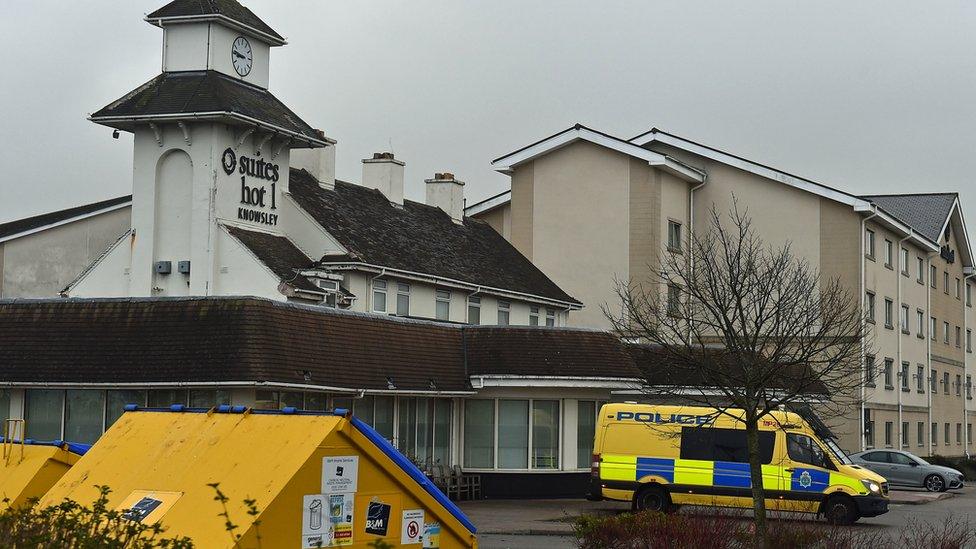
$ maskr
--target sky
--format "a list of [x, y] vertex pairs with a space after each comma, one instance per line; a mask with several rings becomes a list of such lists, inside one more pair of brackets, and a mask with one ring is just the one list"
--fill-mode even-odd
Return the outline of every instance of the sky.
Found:
[[[337, 177], [358, 183], [362, 159], [389, 149], [406, 162], [406, 198], [424, 200], [424, 179], [447, 170], [466, 182], [468, 205], [508, 189], [508, 178], [491, 170], [491, 160], [579, 122], [625, 139], [655, 127], [854, 193], [959, 192], [971, 220], [976, 213], [976, 2], [724, 1], [710, 2], [604, 1], [462, 1], [244, 0], [244, 4], [290, 41], [272, 52], [270, 90], [305, 120], [337, 141]], [[112, 130], [86, 121], [88, 115], [160, 73], [162, 31], [141, 19], [166, 2], [137, 0], [31, 1], [0, 0], [0, 51], [5, 51], [0, 93], [0, 222], [131, 193], [132, 134], [112, 139]]]

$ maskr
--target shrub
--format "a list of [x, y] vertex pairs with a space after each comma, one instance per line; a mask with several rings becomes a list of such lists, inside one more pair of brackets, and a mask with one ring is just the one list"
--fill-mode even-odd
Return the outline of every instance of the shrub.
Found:
[[0, 546], [5, 547], [100, 549], [140, 549], [157, 548], [182, 549], [194, 547], [190, 539], [182, 538], [163, 539], [164, 528], [159, 524], [147, 525], [124, 518], [122, 511], [110, 510], [106, 507], [110, 490], [100, 485], [98, 497], [89, 508], [71, 500], [66, 500], [59, 504], [41, 508], [35, 499], [26, 506], [8, 507], [0, 512]]
[[[721, 510], [698, 514], [665, 514], [649, 512], [602, 517], [584, 516], [579, 518], [573, 526], [580, 549], [743, 549], [753, 547], [753, 527], [750, 517], [744, 512]], [[976, 542], [976, 538], [968, 522], [951, 517], [937, 524], [922, 523], [911, 519], [900, 529], [891, 531], [874, 528], [833, 526], [810, 519], [809, 515], [788, 515], [784, 518], [770, 519], [768, 546], [779, 548], [852, 549], [864, 547], [901, 547], [947, 549], [960, 549]]]

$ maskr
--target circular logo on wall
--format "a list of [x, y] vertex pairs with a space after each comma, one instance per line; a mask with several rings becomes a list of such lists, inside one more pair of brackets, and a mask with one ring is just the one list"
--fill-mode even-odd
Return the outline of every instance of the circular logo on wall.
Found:
[[222, 158], [222, 165], [224, 170], [227, 175], [231, 175], [235, 171], [237, 163], [236, 155], [231, 148], [227, 148], [223, 153]]

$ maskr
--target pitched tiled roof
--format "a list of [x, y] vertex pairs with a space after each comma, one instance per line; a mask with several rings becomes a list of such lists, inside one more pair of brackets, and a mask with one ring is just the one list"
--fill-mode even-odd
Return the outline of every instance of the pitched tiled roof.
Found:
[[957, 193], [928, 193], [924, 194], [906, 194], [872, 195], [861, 197], [872, 202], [914, 229], [933, 242], [939, 242], [941, 235], [941, 231], [957, 197]]
[[132, 196], [127, 195], [120, 197], [48, 213], [0, 224], [0, 239], [10, 236], [64, 221], [73, 218], [93, 213], [97, 211], [131, 202]]
[[641, 371], [635, 367], [632, 358], [620, 340], [608, 332], [579, 329], [534, 327], [526, 326], [469, 326], [464, 329], [468, 372], [470, 376], [485, 375], [566, 376], [575, 377], [618, 377], [638, 379], [642, 376]]
[[387, 390], [391, 381], [399, 391], [470, 391], [468, 369], [480, 375], [501, 374], [620, 377], [628, 380], [636, 373], [619, 341], [606, 333], [558, 328], [464, 327], [451, 324], [388, 317], [246, 297], [211, 297], [207, 298], [143, 298], [32, 300], [0, 300], [0, 383], [25, 383], [78, 384], [258, 382], [300, 384], [325, 388]]
[[300, 118], [267, 90], [250, 85], [215, 71], [184, 71], [163, 73], [91, 115], [90, 119], [99, 124], [129, 130], [133, 119], [151, 120], [156, 118], [179, 119], [180, 115], [192, 115], [196, 118], [205, 113], [211, 117], [235, 120], [239, 123], [258, 123], [282, 129], [302, 139], [324, 144], [322, 139], [313, 128]]
[[285, 39], [250, 10], [234, 0], [175, 0], [149, 14], [145, 19], [154, 23], [160, 20], [175, 18], [188, 18], [195, 17], [204, 18], [222, 16], [276, 38], [282, 43]]
[[461, 224], [456, 223], [441, 209], [405, 199], [402, 208], [391, 204], [380, 191], [336, 180], [334, 190], [324, 190], [308, 171], [291, 169], [289, 188], [294, 199], [351, 253], [347, 257], [323, 257], [322, 263], [358, 262], [445, 278], [472, 284], [542, 297], [569, 303], [580, 303], [565, 292], [485, 222], [466, 217]]
[[227, 232], [243, 244], [263, 263], [279, 277], [281, 281], [298, 289], [319, 293], [323, 291], [308, 279], [298, 273], [298, 269], [307, 269], [315, 263], [288, 238], [263, 232], [246, 230], [235, 226], [224, 226]]

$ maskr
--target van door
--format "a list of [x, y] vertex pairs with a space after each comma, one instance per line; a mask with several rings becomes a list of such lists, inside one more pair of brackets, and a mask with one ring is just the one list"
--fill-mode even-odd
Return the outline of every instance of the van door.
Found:
[[794, 503], [790, 507], [799, 511], [815, 512], [830, 481], [830, 471], [834, 466], [820, 444], [810, 436], [800, 433], [786, 433], [787, 458], [781, 468], [784, 497]]

